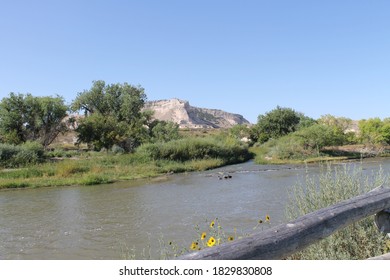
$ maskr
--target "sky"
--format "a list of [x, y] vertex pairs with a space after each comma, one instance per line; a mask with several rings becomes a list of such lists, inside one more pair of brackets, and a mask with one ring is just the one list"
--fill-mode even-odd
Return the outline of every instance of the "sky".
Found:
[[107, 83], [127, 83], [144, 87], [148, 100], [176, 98], [187, 100], [194, 106], [223, 110], [240, 114], [253, 123], [257, 121], [258, 115], [271, 111], [278, 106], [291, 108], [315, 119], [327, 114], [359, 120], [375, 117], [384, 118], [390, 116], [390, 0], [328, 0], [324, 1], [302, 0], [244, 0], [240, 1], [220, 0], [66, 0], [0, 0], [0, 99], [9, 96], [9, 92], [30, 93], [36, 96], [61, 96], [70, 104], [80, 91], [89, 90], [94, 80], [103, 80]]

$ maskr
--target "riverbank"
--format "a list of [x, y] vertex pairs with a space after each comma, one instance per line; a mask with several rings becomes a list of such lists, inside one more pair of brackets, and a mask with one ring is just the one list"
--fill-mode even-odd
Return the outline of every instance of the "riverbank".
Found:
[[0, 189], [31, 188], [54, 186], [87, 185], [93, 185], [117, 182], [120, 181], [147, 178], [151, 178], [174, 173], [179, 173], [197, 171], [203, 171], [223, 166], [227, 164], [223, 159], [208, 159], [192, 160], [181, 162], [166, 160], [155, 160], [149, 161], [141, 159], [135, 154], [114, 155], [97, 153], [74, 158], [54, 159], [49, 162], [16, 169], [6, 169], [0, 170]]
[[[250, 158], [246, 157], [234, 161], [220, 158], [190, 159], [182, 161], [163, 159], [158, 160], [149, 158], [139, 153], [129, 154], [114, 154], [98, 152], [86, 152], [68, 157], [54, 157], [47, 162], [20, 168], [0, 170], [0, 190], [13, 189], [65, 186], [78, 185], [94, 185], [112, 183], [120, 181], [158, 177], [175, 173], [180, 173], [209, 170], [231, 164], [244, 162]], [[333, 153], [326, 155], [303, 159], [273, 159], [265, 156], [263, 147], [253, 147], [249, 149], [250, 153], [257, 164], [312, 164], [322, 162], [336, 161], [355, 160], [362, 158], [362, 154], [355, 151], [363, 148], [359, 146], [349, 147], [344, 149], [340, 147], [329, 149]]]
[[186, 138], [164, 142], [149, 143], [141, 145], [132, 153], [124, 153], [123, 149], [113, 149], [109, 151], [64, 151], [58, 150], [42, 152], [36, 161], [24, 162], [20, 160], [20, 149], [14, 146], [10, 146], [15, 152], [1, 162], [4, 169], [0, 171], [0, 189], [21, 188], [30, 188], [52, 186], [87, 185], [103, 184], [126, 180], [155, 177], [167, 174], [197, 171], [202, 171], [227, 165], [244, 162], [252, 158], [247, 145], [229, 137], [205, 137], [203, 138]]
[[255, 159], [254, 159], [257, 164], [308, 164], [322, 162], [338, 161], [355, 160], [359, 160], [365, 158], [375, 158], [390, 157], [390, 147], [378, 145], [379, 146], [355, 145], [335, 146], [323, 148], [317, 156], [310, 156], [300, 155], [290, 158], [279, 158], [270, 156], [270, 149], [265, 145], [250, 148], [251, 153], [255, 154]]

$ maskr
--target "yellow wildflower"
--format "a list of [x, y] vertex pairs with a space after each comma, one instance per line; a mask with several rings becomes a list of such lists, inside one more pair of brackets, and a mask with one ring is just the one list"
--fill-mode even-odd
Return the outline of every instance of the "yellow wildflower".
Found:
[[205, 240], [207, 236], [207, 233], [205, 232], [203, 232], [201, 236], [201, 240]]
[[229, 242], [234, 241], [234, 237], [233, 236], [229, 236], [228, 239]]
[[266, 215], [266, 221], [269, 222], [270, 222], [270, 216], [268, 215]]
[[262, 222], [264, 221], [260, 219], [258, 222], [260, 224], [264, 223]]
[[192, 250], [197, 250], [198, 248], [198, 244], [199, 246], [198, 242], [193, 242], [190, 248]]
[[210, 224], [210, 228], [214, 228], [215, 224], [215, 221], [212, 221]]
[[210, 238], [207, 243], [208, 247], [213, 247], [216, 243], [216, 241], [214, 237], [210, 237]]

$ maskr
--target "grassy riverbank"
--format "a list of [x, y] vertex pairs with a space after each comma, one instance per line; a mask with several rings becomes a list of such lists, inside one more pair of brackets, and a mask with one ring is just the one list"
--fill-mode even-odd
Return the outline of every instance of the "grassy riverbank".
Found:
[[284, 147], [280, 145], [276, 145], [272, 143], [267, 143], [262, 145], [257, 145], [250, 148], [250, 152], [255, 155], [255, 162], [258, 164], [306, 164], [324, 162], [352, 160], [356, 160], [369, 157], [389, 157], [390, 148], [386, 146], [347, 145], [343, 146], [326, 147], [316, 153], [307, 153], [288, 147], [292, 152], [287, 156], [280, 156], [285, 153]]
[[[51, 152], [50, 156], [56, 156], [43, 163], [30, 165], [18, 168], [0, 170], [0, 189], [15, 188], [30, 188], [52, 186], [87, 185], [110, 183], [118, 181], [154, 177], [174, 173], [197, 171], [202, 171], [234, 163], [238, 163], [248, 160], [251, 156], [246, 146], [236, 141], [208, 138], [204, 139], [182, 139], [163, 144], [148, 144], [140, 147], [134, 154], [117, 154], [110, 152], [99, 152], [69, 153]], [[57, 156], [65, 156], [60, 158]]]

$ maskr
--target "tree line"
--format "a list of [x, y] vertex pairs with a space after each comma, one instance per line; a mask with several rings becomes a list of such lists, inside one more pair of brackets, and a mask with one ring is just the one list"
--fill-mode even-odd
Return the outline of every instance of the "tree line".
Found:
[[328, 114], [323, 116], [316, 120], [306, 116], [305, 115], [290, 108], [278, 107], [263, 115], [259, 115], [257, 123], [248, 132], [252, 141], [263, 148], [266, 157], [270, 157], [274, 159], [300, 159], [322, 155], [325, 147], [361, 144], [375, 146], [382, 146], [390, 144], [390, 117], [383, 120], [379, 118], [364, 119], [357, 122], [345, 117], [336, 117]]
[[[107, 84], [103, 81], [93, 81], [91, 88], [77, 94], [76, 99], [69, 105], [65, 104], [64, 98], [60, 96], [47, 96], [43, 97], [11, 92], [8, 97], [2, 99], [0, 103], [0, 142], [14, 145], [18, 145], [28, 142], [39, 142], [45, 149], [56, 139], [59, 134], [64, 134], [73, 126], [77, 134], [78, 143], [86, 143], [91, 148], [96, 150], [116, 148], [129, 153], [142, 143], [173, 140], [179, 137], [177, 124], [152, 119], [153, 112], [142, 110], [147, 98], [143, 88], [125, 83]], [[71, 116], [71, 112], [81, 112], [84, 116], [77, 119]]]
[[[0, 101], [0, 143], [18, 145], [28, 142], [39, 142], [45, 149], [56, 139], [59, 134], [66, 133], [72, 125], [77, 133], [78, 143], [86, 143], [92, 149], [98, 150], [105, 149], [119, 149], [125, 152], [131, 152], [143, 143], [167, 142], [179, 138], [178, 125], [175, 123], [153, 120], [153, 112], [142, 110], [147, 99], [144, 88], [125, 83], [107, 84], [103, 81], [93, 81], [91, 88], [78, 93], [74, 101], [69, 105], [65, 104], [64, 98], [60, 96], [50, 96], [40, 97], [29, 94], [11, 93]], [[281, 154], [285, 153], [282, 157], [290, 157], [289, 154], [304, 153], [308, 154], [319, 153], [323, 147], [328, 146], [363, 143], [377, 145], [390, 144], [390, 118], [384, 119], [374, 118], [366, 120], [360, 120], [358, 124], [359, 134], [347, 130], [353, 124], [351, 119], [326, 115], [317, 120], [311, 118], [293, 109], [278, 106], [265, 114], [259, 115], [257, 123], [251, 127], [240, 125], [234, 127], [229, 131], [230, 135], [239, 138], [246, 136], [252, 144], [277, 146]], [[77, 119], [71, 116], [71, 112], [78, 112], [83, 116]]]

